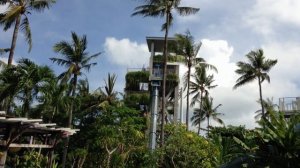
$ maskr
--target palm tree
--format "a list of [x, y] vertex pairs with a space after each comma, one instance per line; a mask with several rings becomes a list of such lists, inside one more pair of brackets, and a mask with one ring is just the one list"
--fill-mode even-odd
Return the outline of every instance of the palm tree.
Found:
[[[194, 106], [196, 102], [199, 102], [200, 106], [199, 111], [202, 112], [202, 108], [203, 104], [202, 102], [204, 97], [207, 97], [209, 93], [208, 90], [217, 87], [217, 85], [213, 85], [214, 80], [213, 77], [215, 76], [211, 75], [207, 75], [205, 66], [202, 66], [200, 65], [195, 68], [195, 74], [192, 75], [192, 77], [194, 80], [195, 81], [190, 81], [190, 94], [191, 94], [195, 95], [192, 97], [191, 106]], [[198, 120], [199, 123], [198, 124], [199, 126], [198, 133], [200, 133], [200, 124], [201, 120]]]
[[40, 104], [37, 106], [36, 111], [40, 113], [43, 120], [43, 121], [51, 123], [52, 122], [63, 124], [63, 121], [60, 120], [63, 118], [65, 117], [55, 117], [57, 116], [61, 116], [67, 113], [71, 107], [70, 107], [72, 103], [72, 99], [68, 96], [67, 95], [68, 85], [59, 85], [56, 80], [52, 80], [48, 82], [40, 89], [41, 93], [41, 94], [38, 98], [38, 100]]
[[103, 80], [105, 81], [105, 91], [103, 91], [100, 87], [100, 94], [104, 96], [104, 100], [106, 100], [100, 104], [104, 103], [108, 103], [106, 104], [110, 105], [114, 104], [117, 98], [117, 93], [114, 89], [115, 84], [116, 82], [117, 76], [114, 74], [110, 75], [112, 74], [108, 73], [107, 80]]
[[7, 66], [4, 62], [3, 64], [3, 68], [0, 73], [0, 99], [1, 105], [0, 109], [6, 111], [7, 113], [11, 113], [11, 107], [13, 106], [14, 102], [13, 100], [18, 92], [18, 89], [17, 89], [19, 81], [19, 78], [21, 78], [20, 74], [16, 72], [16, 67], [14, 66], [7, 67]]
[[[79, 37], [75, 32], [72, 32], [72, 41], [71, 43], [64, 41], [62, 41], [54, 45], [54, 51], [57, 53], [62, 54], [60, 55], [64, 58], [50, 58], [53, 62], [58, 64], [59, 65], [64, 66], [68, 69], [66, 71], [59, 75], [59, 77], [61, 84], [64, 84], [70, 81], [72, 88], [71, 96], [74, 97], [75, 95], [78, 77], [82, 74], [81, 69], [89, 71], [92, 65], [93, 66], [94, 66], [98, 63], [90, 63], [91, 60], [97, 57], [102, 53], [100, 52], [93, 55], [89, 56], [89, 53], [85, 51], [87, 47], [87, 40], [85, 34], [83, 37]], [[68, 127], [72, 127], [72, 112], [70, 112], [69, 117], [68, 123]]]
[[[97, 57], [102, 53], [100, 52], [93, 55], [89, 56], [89, 54], [86, 50], [87, 46], [87, 40], [86, 35], [83, 35], [83, 37], [79, 37], [75, 32], [71, 32], [72, 37], [72, 41], [71, 43], [64, 41], [59, 42], [55, 44], [53, 48], [55, 52], [61, 54], [62, 58], [50, 58], [53, 62], [58, 64], [59, 65], [64, 66], [68, 69], [66, 71], [59, 75], [59, 77], [61, 84], [66, 84], [69, 80], [72, 87], [71, 88], [71, 95], [74, 99], [75, 97], [76, 89], [78, 77], [82, 74], [81, 70], [85, 70], [89, 71], [92, 65], [93, 66], [94, 66], [98, 63], [90, 63], [91, 60]], [[70, 112], [69, 113], [67, 126], [70, 128], [72, 127], [72, 117], [74, 102], [71, 106]], [[67, 147], [66, 147], [65, 147], [63, 159], [63, 167], [65, 166], [65, 162], [67, 151]], [[66, 146], [68, 145], [69, 138], [67, 138]]]
[[236, 81], [236, 83], [233, 88], [235, 89], [246, 84], [251, 82], [256, 79], [258, 80], [260, 99], [261, 106], [262, 112], [262, 117], [265, 118], [264, 104], [263, 101], [262, 90], [261, 86], [262, 82], [266, 80], [270, 83], [270, 78], [268, 74], [268, 73], [273, 66], [277, 63], [277, 60], [266, 59], [264, 55], [264, 53], [262, 49], [258, 49], [257, 51], [253, 51], [249, 52], [246, 56], [248, 58], [248, 62], [244, 62], [240, 61], [237, 64], [238, 68], [235, 72], [240, 76]]
[[55, 3], [55, 0], [1, 0], [0, 5], [3, 5], [8, 4], [8, 8], [6, 12], [4, 14], [0, 14], [0, 24], [4, 26], [4, 31], [7, 31], [14, 23], [14, 30], [9, 54], [8, 63], [9, 67], [12, 63], [13, 58], [16, 45], [17, 37], [19, 29], [20, 29], [24, 32], [26, 40], [29, 46], [29, 51], [31, 50], [32, 46], [31, 30], [30, 28], [28, 16], [31, 12], [32, 11], [42, 12], [45, 8], [49, 8], [51, 4]]
[[[274, 104], [273, 99], [268, 98], [265, 100], [263, 100], [263, 104], [265, 111], [265, 118], [268, 119], [269, 119], [269, 114], [270, 116], [269, 112], [272, 111], [277, 111], [279, 110], [279, 106], [276, 104]], [[254, 113], [256, 113], [255, 119], [259, 120], [260, 119], [262, 118], [262, 110], [260, 110], [262, 109], [258, 110]], [[256, 101], [260, 104], [260, 100]]]
[[192, 118], [191, 116], [192, 124], [192, 125], [197, 126], [198, 124], [198, 135], [200, 135], [201, 126], [200, 128], [200, 126], [201, 122], [205, 121], [206, 117], [205, 112], [201, 107], [201, 109], [199, 108], [195, 108], [194, 111]]
[[190, 84], [191, 68], [197, 65], [200, 65], [206, 68], [209, 68], [217, 72], [217, 70], [213, 65], [207, 64], [203, 58], [197, 56], [198, 53], [202, 44], [201, 42], [199, 43], [195, 43], [193, 37], [189, 31], [187, 31], [185, 35], [181, 34], [177, 34], [175, 35], [177, 40], [178, 45], [176, 47], [176, 53], [183, 55], [185, 59], [185, 63], [188, 68], [188, 70], [185, 76], [185, 90], [187, 87], [187, 97], [186, 124], [186, 125], [188, 129], [189, 121], [189, 94]]
[[253, 130], [253, 134], [243, 134], [242, 140], [236, 137], [233, 137], [237, 144], [239, 144], [245, 152], [239, 157], [228, 164], [224, 167], [241, 167], [245, 163], [251, 167], [281, 167], [292, 168], [300, 166], [299, 157], [300, 146], [299, 139], [299, 129], [300, 115], [294, 115], [287, 119], [284, 116], [284, 112], [278, 111], [273, 111], [273, 109], [265, 109], [269, 114], [269, 119], [267, 120], [265, 119], [258, 121], [259, 127]]
[[6, 108], [9, 112], [10, 107], [9, 107], [12, 102], [14, 98], [16, 98], [23, 102], [21, 112], [27, 118], [30, 111], [30, 106], [37, 97], [40, 92], [41, 87], [47, 83], [50, 80], [54, 79], [54, 73], [49, 67], [45, 66], [38, 66], [33, 62], [27, 59], [22, 59], [18, 61], [18, 66], [12, 66], [6, 69], [0, 76], [0, 81], [4, 82], [0, 90], [2, 90], [0, 95], [0, 99], [3, 100], [5, 99], [8, 104], [6, 104]]
[[47, 66], [39, 66], [37, 65], [33, 62], [28, 59], [20, 59], [22, 60], [18, 61], [17, 71], [19, 71], [21, 78], [19, 78], [18, 87], [20, 90], [18, 98], [23, 102], [22, 111], [22, 113], [25, 114], [25, 117], [29, 117], [28, 116], [30, 109], [30, 105], [37, 96], [40, 91], [40, 88], [44, 85], [49, 81], [54, 79], [55, 77], [53, 71]]
[[[196, 119], [199, 115], [200, 113], [201, 118], [207, 119], [207, 132], [209, 135], [210, 121], [210, 117], [218, 123], [223, 125], [224, 124], [223, 122], [218, 116], [222, 115], [222, 113], [217, 113], [217, 109], [222, 105], [220, 104], [214, 108], [213, 103], [213, 98], [206, 96], [202, 102], [202, 107], [200, 112], [200, 109], [195, 109], [195, 111], [194, 115]], [[198, 133], [199, 135], [200, 131], [198, 128]], [[199, 127], [200, 128], [200, 122], [199, 124]]]
[[205, 96], [203, 99], [202, 104], [202, 108], [195, 108], [193, 118], [192, 116], [193, 124], [194, 125], [198, 125], [198, 134], [200, 134], [200, 128], [201, 130], [200, 123], [206, 119], [207, 119], [207, 131], [209, 135], [210, 122], [210, 118], [211, 118], [220, 124], [224, 124], [223, 122], [218, 116], [222, 115], [222, 113], [217, 113], [217, 109], [222, 105], [220, 103], [217, 107], [213, 107], [213, 100], [211, 97]]
[[141, 15], [145, 17], [165, 17], [165, 22], [162, 26], [162, 30], [165, 30], [164, 43], [163, 54], [164, 58], [163, 65], [164, 63], [163, 76], [162, 95], [162, 99], [161, 126], [161, 145], [163, 145], [164, 133], [164, 125], [165, 111], [166, 97], [165, 99], [166, 91], [166, 80], [167, 74], [166, 76], [167, 68], [167, 62], [168, 44], [167, 40], [170, 26], [173, 22], [173, 13], [172, 13], [174, 10], [178, 12], [180, 16], [185, 16], [197, 13], [199, 10], [199, 8], [185, 7], [180, 7], [181, 0], [144, 0], [146, 5], [142, 5], [135, 8], [135, 12], [131, 15], [133, 16], [137, 15]]

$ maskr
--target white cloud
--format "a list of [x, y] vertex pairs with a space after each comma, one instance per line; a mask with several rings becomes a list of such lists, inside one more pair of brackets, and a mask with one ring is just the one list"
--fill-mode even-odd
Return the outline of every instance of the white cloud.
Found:
[[4, 13], [6, 10], [8, 6], [9, 5], [0, 5], [0, 13]]
[[299, 73], [300, 69], [299, 65], [300, 59], [299, 55], [300, 51], [299, 47], [300, 43], [295, 43], [286, 41], [285, 43], [280, 43], [274, 42], [266, 44], [263, 48], [267, 57], [271, 59], [276, 59], [279, 61], [270, 72], [271, 82], [271, 87], [266, 86], [266, 94], [272, 95], [277, 98], [282, 97], [296, 96], [300, 96], [300, 88], [299, 83], [300, 85]]
[[234, 51], [234, 47], [229, 45], [226, 40], [217, 40], [203, 39], [202, 42], [203, 44], [199, 53], [199, 56], [204, 57], [209, 64], [215, 65], [218, 69], [218, 73], [214, 75], [215, 79], [215, 83], [218, 87], [210, 91], [212, 97], [214, 97], [214, 105], [223, 104], [218, 110], [225, 115], [220, 117], [223, 119], [226, 125], [230, 124], [235, 125], [245, 125], [249, 128], [253, 128], [255, 126], [254, 113], [259, 107], [259, 104], [255, 103], [258, 97], [258, 92], [252, 90], [257, 88], [255, 84], [251, 84], [246, 87], [240, 88], [237, 90], [232, 89], [238, 76], [235, 73], [236, 66], [234, 62], [230, 62]]
[[[238, 76], [234, 72], [236, 68], [235, 62], [231, 62], [231, 58], [235, 49], [227, 43], [225, 40], [214, 40], [206, 39], [202, 40], [203, 44], [201, 49], [199, 55], [207, 60], [207, 62], [216, 66], [217, 66], [219, 73], [215, 75], [216, 83], [218, 87], [210, 91], [211, 95], [214, 99], [214, 105], [222, 104], [218, 111], [226, 115], [221, 116], [227, 126], [228, 124], [235, 125], [246, 125], [247, 128], [254, 128], [256, 125], [254, 117], [255, 115], [255, 111], [259, 110], [260, 106], [256, 101], [259, 99], [259, 93], [257, 83], [255, 81], [239, 88], [235, 90], [232, 89]], [[263, 82], [263, 98], [274, 98], [274, 103], [278, 103], [278, 99], [281, 97], [300, 96], [300, 82], [298, 73], [300, 69], [299, 65], [300, 59], [299, 55], [300, 51], [298, 43], [286, 42], [285, 44], [277, 43], [266, 43], [263, 48], [264, 49], [266, 58], [271, 59], [278, 59], [278, 62], [269, 73], [271, 78], [271, 83]], [[244, 57], [241, 61], [247, 61]], [[181, 71], [184, 71], [183, 67]]]
[[143, 66], [144, 65], [148, 65], [148, 61], [150, 56], [147, 45], [145, 44], [138, 44], [137, 42], [133, 42], [128, 39], [123, 39], [119, 40], [115, 38], [111, 37], [107, 37], [109, 38], [106, 38], [105, 43], [104, 45], [106, 54], [105, 55], [107, 56], [108, 60], [115, 64], [131, 67], [135, 67], [139, 68]]
[[273, 33], [274, 26], [289, 24], [290, 25], [295, 25], [299, 27], [300, 27], [300, 16], [298, 13], [300, 6], [300, 1], [298, 0], [256, 0], [255, 4], [246, 14], [245, 20], [249, 26], [253, 27], [256, 31], [264, 34], [268, 34]]
[[224, 40], [215, 40], [203, 39], [202, 42], [202, 46], [200, 50], [198, 55], [203, 58], [205, 58], [207, 62], [215, 66], [216, 66], [219, 71], [217, 75], [215, 75], [215, 79], [219, 86], [228, 86], [232, 87], [232, 84], [235, 79], [234, 78], [233, 73], [235, 68], [235, 64], [230, 62], [230, 58], [232, 55], [234, 50], [232, 46], [229, 46], [228, 42]]
[[[232, 88], [234, 84], [237, 77], [234, 71], [236, 68], [235, 64], [230, 61], [234, 48], [228, 44], [228, 42], [224, 40], [217, 40], [203, 39], [202, 42], [203, 44], [199, 53], [199, 56], [205, 58], [208, 63], [215, 65], [218, 69], [218, 74], [214, 74], [215, 79], [215, 83], [218, 87], [210, 91], [211, 95], [214, 99], [214, 105], [223, 104], [217, 111], [225, 115], [219, 117], [223, 119], [226, 125], [232, 124], [233, 125], [245, 125], [249, 128], [254, 128], [255, 126], [254, 112], [259, 109], [259, 105], [256, 101], [258, 97], [258, 91], [256, 86], [254, 83], [250, 84], [246, 87], [241, 88], [237, 90], [233, 90]], [[182, 77], [187, 68], [181, 65], [180, 72], [180, 76]], [[183, 101], [183, 110], [185, 116], [186, 102], [186, 98]], [[190, 117], [192, 114], [193, 108], [190, 108]], [[205, 127], [205, 122], [201, 125]], [[217, 125], [216, 123], [212, 122], [213, 125]], [[255, 89], [256, 91], [252, 91]]]

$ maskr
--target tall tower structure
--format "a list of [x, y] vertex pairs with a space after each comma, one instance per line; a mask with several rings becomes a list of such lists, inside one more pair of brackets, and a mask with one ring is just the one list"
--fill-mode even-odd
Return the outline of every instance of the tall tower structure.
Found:
[[[164, 37], [148, 37], [146, 38], [149, 51], [151, 53], [149, 62], [149, 66], [150, 96], [151, 103], [150, 108], [151, 115], [150, 132], [150, 137], [149, 148], [153, 150], [156, 145], [157, 126], [161, 120], [159, 119], [162, 107], [161, 101], [162, 97], [161, 86], [162, 88], [163, 72], [163, 57]], [[165, 113], [167, 114], [165, 119], [167, 122], [171, 122], [175, 123], [178, 122], [179, 118], [178, 97], [179, 99], [179, 62], [183, 62], [183, 58], [181, 56], [177, 56], [172, 47], [176, 47], [176, 38], [168, 38], [168, 44], [170, 48], [168, 52], [167, 73], [164, 75], [167, 75], [166, 90], [166, 109]]]

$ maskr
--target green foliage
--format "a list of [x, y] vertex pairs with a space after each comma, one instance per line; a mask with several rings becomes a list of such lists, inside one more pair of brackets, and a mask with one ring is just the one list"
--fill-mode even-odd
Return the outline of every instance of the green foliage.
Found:
[[48, 161], [46, 156], [44, 156], [41, 154], [35, 151], [28, 151], [24, 153], [23, 156], [18, 158], [17, 161], [16, 168], [43, 168], [47, 166], [47, 161]]
[[250, 139], [245, 138], [245, 136], [247, 137], [252, 134], [252, 131], [248, 130], [243, 126], [230, 126], [226, 127], [213, 127], [210, 131], [209, 138], [212, 143], [220, 150], [219, 155], [216, 155], [216, 163], [220, 166], [224, 164], [228, 163], [234, 160], [234, 159], [244, 155], [245, 152], [246, 154], [246, 150], [241, 147], [235, 140], [237, 137], [249, 146], [252, 146], [256, 143], [253, 141], [248, 140]]
[[[168, 62], [184, 62], [185, 60], [184, 56], [180, 55], [169, 55], [168, 58]], [[161, 63], [165, 60], [162, 59], [165, 58], [161, 55], [157, 55], [153, 56], [153, 63]]]
[[150, 103], [150, 94], [148, 93], [133, 93], [126, 95], [124, 101], [125, 105], [132, 108], [139, 109], [140, 109], [139, 105], [149, 105]]
[[174, 81], [179, 82], [179, 78], [177, 74], [170, 73], [172, 74], [167, 74], [167, 80], [170, 81]]
[[289, 119], [285, 119], [283, 113], [279, 112], [269, 111], [269, 120], [263, 119], [258, 122], [261, 127], [256, 129], [250, 134], [244, 134], [241, 138], [233, 137], [234, 141], [243, 149], [244, 153], [243, 155], [232, 162], [227, 164], [225, 167], [230, 167], [239, 165], [243, 165], [247, 167], [262, 167], [279, 168], [283, 167], [290, 168], [299, 167], [300, 165], [299, 161], [300, 153], [300, 136], [295, 130], [296, 125], [300, 123], [300, 116], [294, 116]]
[[[261, 163], [265, 164], [271, 167], [299, 167], [300, 165], [299, 158], [300, 160], [300, 137], [295, 130], [296, 125], [300, 123], [300, 115], [293, 116], [289, 119], [285, 119], [283, 113], [281, 112], [278, 113], [270, 110], [269, 115], [269, 120], [262, 120], [258, 122], [261, 127], [256, 130], [257, 135], [259, 140], [259, 149], [256, 153], [258, 159], [261, 159]], [[269, 160], [266, 162], [262, 160]]]
[[163, 159], [163, 165], [160, 166], [163, 167], [203, 167], [208, 168], [215, 167], [214, 160], [214, 156], [218, 155], [219, 151], [211, 142], [193, 132], [186, 131], [186, 127], [179, 125], [166, 125], [165, 129], [166, 131], [166, 136], [165, 143], [163, 148], [158, 149], [158, 153]]
[[28, 59], [20, 59], [17, 66], [13, 66], [6, 68], [1, 72], [0, 77], [0, 83], [2, 84], [0, 87], [0, 99], [3, 103], [3, 109], [8, 111], [13, 103], [12, 100], [16, 99], [20, 100], [22, 105], [21, 110], [21, 116], [40, 117], [39, 115], [35, 116], [30, 113], [32, 109], [31, 105], [32, 105], [34, 100], [36, 100], [41, 92], [41, 88], [45, 86], [49, 82], [53, 81], [55, 78], [53, 71], [49, 67], [45, 66], [40, 66], [36, 64]]
[[116, 103], [117, 101], [117, 96], [118, 92], [115, 91], [115, 87], [114, 89], [116, 83], [117, 77], [115, 74], [112, 74], [108, 73], [107, 80], [104, 80], [105, 84], [104, 88], [104, 92], [101, 88], [99, 88], [101, 96], [102, 95], [104, 99], [104, 101], [99, 105], [103, 107], [107, 105], [105, 104], [111, 105]]
[[[84, 167], [97, 167], [102, 166], [107, 167], [135, 167], [133, 166], [142, 164], [143, 157], [147, 150], [145, 146], [145, 138], [144, 131], [146, 126], [145, 119], [141, 116], [139, 111], [123, 106], [119, 106], [113, 105], [101, 110], [100, 114], [97, 116], [87, 116], [88, 118], [84, 119], [80, 127], [80, 132], [72, 138], [74, 147], [72, 158], [77, 158], [72, 162], [79, 163], [79, 159], [84, 160], [85, 158]], [[78, 151], [79, 148], [86, 150], [88, 153], [83, 153]], [[78, 156], [78, 153], [83, 155]]]
[[126, 77], [126, 88], [124, 88], [128, 91], [139, 91], [139, 86], [140, 88], [139, 84], [142, 83], [148, 83], [149, 81], [149, 71], [137, 71], [133, 72], [129, 72], [127, 73], [125, 79]]

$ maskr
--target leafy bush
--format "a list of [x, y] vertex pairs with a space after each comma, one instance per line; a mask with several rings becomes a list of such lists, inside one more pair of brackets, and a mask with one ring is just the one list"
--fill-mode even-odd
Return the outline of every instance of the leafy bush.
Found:
[[187, 131], [185, 126], [177, 125], [166, 125], [165, 129], [166, 131], [166, 137], [164, 147], [157, 150], [159, 154], [163, 159], [163, 165], [160, 167], [187, 167], [194, 168], [203, 167], [208, 168], [215, 167], [215, 163], [214, 158], [219, 152], [215, 146], [209, 141], [193, 132]]

